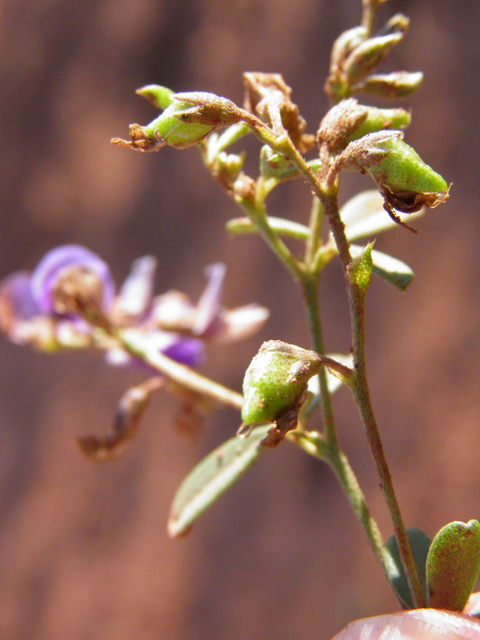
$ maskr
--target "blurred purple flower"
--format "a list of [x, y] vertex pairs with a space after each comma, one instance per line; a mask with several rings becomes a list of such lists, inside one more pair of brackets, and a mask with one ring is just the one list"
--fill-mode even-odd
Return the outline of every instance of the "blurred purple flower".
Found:
[[101, 310], [113, 328], [135, 328], [147, 335], [152, 348], [188, 366], [197, 366], [203, 361], [205, 341], [227, 342], [248, 337], [258, 330], [268, 318], [268, 310], [254, 303], [228, 312], [221, 304], [226, 267], [221, 262], [206, 267], [207, 284], [196, 306], [181, 292], [172, 291], [154, 298], [154, 284], [157, 262], [152, 256], [144, 256], [135, 261], [128, 276], [117, 294], [108, 265], [90, 250], [78, 245], [65, 245], [56, 248], [46, 254], [32, 273], [21, 271], [10, 275], [0, 282], [0, 328], [12, 341], [49, 351], [61, 348], [97, 347], [107, 351], [106, 360], [113, 365], [130, 365], [141, 362], [118, 347], [112, 347], [112, 340], [107, 335], [102, 344], [94, 333], [90, 324], [81, 317], [59, 313], [56, 295], [57, 287], [70, 272], [77, 270], [82, 284], [82, 270], [97, 277], [100, 292]]
[[231, 310], [226, 310], [221, 304], [226, 267], [221, 263], [216, 263], [206, 267], [205, 272], [208, 278], [206, 287], [196, 306], [182, 293], [175, 291], [168, 292], [155, 298], [152, 305], [151, 320], [156, 326], [163, 329], [180, 331], [203, 339], [221, 343], [225, 343], [248, 338], [259, 330], [269, 317], [269, 312], [266, 308], [254, 303]]
[[95, 254], [89, 250], [79, 245], [63, 245], [48, 252], [39, 263], [31, 275], [30, 282], [30, 292], [41, 313], [50, 314], [55, 312], [54, 303], [52, 297], [52, 293], [60, 275], [68, 269], [74, 267], [80, 267], [96, 274], [101, 282], [103, 295], [103, 310], [108, 312], [115, 294], [115, 286], [108, 265]]
[[[191, 338], [165, 331], [156, 330], [147, 333], [149, 348], [153, 351], [158, 351], [182, 364], [192, 367], [198, 366], [204, 361], [205, 345], [202, 340]], [[136, 358], [120, 348], [114, 348], [108, 350], [105, 357], [107, 363], [111, 365], [125, 367], [125, 366], [152, 371], [151, 367], [143, 362], [140, 358]]]
[[156, 276], [157, 260], [152, 256], [144, 256], [134, 261], [132, 265], [130, 273], [121, 287], [114, 304], [113, 314], [119, 322], [135, 319], [144, 319], [151, 307], [153, 297], [155, 274]]

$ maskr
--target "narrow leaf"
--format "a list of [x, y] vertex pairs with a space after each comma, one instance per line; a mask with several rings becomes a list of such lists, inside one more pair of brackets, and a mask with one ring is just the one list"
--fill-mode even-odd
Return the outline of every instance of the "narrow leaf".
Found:
[[[397, 541], [393, 534], [388, 540], [386, 544], [387, 548], [390, 552], [398, 571], [397, 575], [390, 578], [392, 586], [401, 604], [406, 607], [412, 609], [414, 605], [407, 579], [401, 559]], [[417, 569], [422, 590], [426, 599], [426, 565], [427, 557], [431, 541], [425, 533], [417, 528], [408, 528], [407, 533], [413, 556]]]
[[[301, 240], [307, 240], [310, 234], [308, 227], [298, 223], [285, 219], [273, 217], [268, 217], [269, 226], [281, 235], [292, 237]], [[226, 225], [227, 230], [236, 235], [241, 234], [249, 234], [258, 232], [258, 229], [254, 223], [247, 217], [242, 217], [233, 219], [227, 222]]]
[[433, 541], [428, 555], [427, 562], [428, 607], [458, 611], [463, 610], [475, 585], [480, 569], [480, 523], [471, 519], [468, 523], [456, 522], [449, 523], [438, 532]]
[[238, 479], [256, 460], [264, 449], [260, 443], [265, 437], [271, 424], [255, 428], [248, 438], [234, 437], [213, 451], [196, 466], [183, 482], [176, 493], [171, 509], [168, 524], [168, 532], [171, 537], [178, 537], [188, 532], [195, 520], [231, 486], [235, 483]]
[[[369, 190], [356, 195], [341, 207], [341, 217], [345, 225], [347, 238], [350, 242], [367, 236], [376, 235], [381, 232], [399, 226], [390, 217], [383, 207], [384, 200], [377, 190]], [[409, 214], [408, 215], [396, 212], [401, 219], [409, 222], [423, 215], [426, 211], [422, 208], [420, 211]]]
[[[373, 269], [373, 273], [395, 286], [403, 292], [414, 279], [414, 274], [411, 268], [401, 261], [379, 251], [372, 250]], [[351, 253], [354, 258], [360, 255], [363, 251], [363, 247], [356, 245], [351, 245]]]

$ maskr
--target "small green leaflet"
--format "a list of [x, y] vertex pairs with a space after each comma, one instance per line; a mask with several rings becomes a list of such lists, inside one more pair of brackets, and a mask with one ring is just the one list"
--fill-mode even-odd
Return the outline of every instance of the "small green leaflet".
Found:
[[452, 522], [443, 527], [436, 535], [431, 545], [427, 560], [427, 581], [428, 607], [462, 612], [476, 583], [480, 568], [480, 523], [475, 520], [471, 520], [467, 523], [459, 522]]
[[[403, 292], [414, 279], [414, 274], [411, 268], [403, 262], [387, 254], [374, 250], [372, 252], [373, 272], [395, 286]], [[350, 249], [352, 257], [356, 258], [364, 251], [364, 247], [357, 245], [351, 245]]]

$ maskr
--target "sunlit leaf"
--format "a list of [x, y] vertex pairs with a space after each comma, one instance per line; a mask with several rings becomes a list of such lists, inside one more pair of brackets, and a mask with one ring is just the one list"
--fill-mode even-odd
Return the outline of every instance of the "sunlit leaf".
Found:
[[[341, 217], [345, 225], [347, 238], [350, 242], [363, 237], [375, 235], [384, 231], [399, 226], [390, 217], [383, 207], [384, 199], [377, 190], [369, 190], [356, 195], [341, 207]], [[423, 215], [426, 210], [422, 209], [409, 215], [396, 212], [399, 218], [409, 223], [413, 220]]]
[[[271, 228], [281, 235], [292, 237], [301, 240], [307, 240], [310, 234], [308, 227], [298, 223], [285, 219], [273, 217], [269, 217], [268, 221]], [[249, 234], [258, 232], [258, 229], [250, 219], [246, 217], [242, 217], [233, 219], [227, 222], [226, 225], [227, 230], [236, 235], [241, 234]]]
[[168, 523], [168, 532], [171, 537], [178, 537], [188, 532], [195, 520], [232, 485], [236, 482], [239, 478], [256, 460], [265, 449], [260, 443], [266, 436], [271, 424], [254, 428], [248, 438], [234, 437], [216, 449], [200, 462], [186, 478], [178, 489], [172, 505]]

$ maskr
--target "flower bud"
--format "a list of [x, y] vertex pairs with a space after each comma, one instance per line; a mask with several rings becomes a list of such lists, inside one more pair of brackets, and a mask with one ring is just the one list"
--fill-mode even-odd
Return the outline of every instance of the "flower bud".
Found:
[[360, 45], [366, 38], [367, 34], [367, 29], [362, 26], [358, 26], [344, 32], [336, 39], [332, 48], [331, 61], [330, 67], [332, 71], [336, 67], [342, 67], [345, 61], [354, 49]]
[[367, 77], [362, 84], [357, 86], [357, 89], [371, 96], [387, 99], [396, 99], [408, 97], [419, 89], [423, 81], [423, 72], [407, 72], [403, 71], [383, 75], [379, 74]]
[[409, 27], [410, 21], [408, 17], [401, 13], [397, 13], [390, 18], [384, 26], [377, 34], [379, 36], [389, 35], [395, 33], [402, 33], [404, 36], [407, 32]]
[[264, 145], [261, 150], [260, 157], [260, 170], [261, 174], [264, 178], [281, 177], [284, 172], [291, 166], [291, 161], [282, 154], [271, 149], [268, 145]]
[[235, 154], [228, 154], [222, 150], [217, 156], [213, 165], [213, 175], [228, 191], [232, 191], [234, 182], [235, 182], [239, 175], [243, 166], [245, 158], [245, 151], [239, 155]]
[[263, 344], [247, 370], [243, 381], [244, 402], [242, 412], [242, 418], [245, 424], [251, 425], [274, 422], [291, 410], [299, 410], [306, 396], [308, 380], [319, 372], [322, 365], [321, 357], [316, 353], [279, 341], [268, 341]]
[[163, 86], [151, 84], [135, 90], [137, 94], [145, 98], [156, 108], [162, 111], [169, 107], [173, 102], [174, 91]]
[[393, 47], [403, 39], [404, 35], [401, 31], [392, 34], [370, 38], [366, 40], [353, 50], [345, 63], [345, 72], [350, 85], [354, 85], [362, 80], [378, 67], [384, 60]]
[[328, 96], [336, 103], [346, 96], [349, 90], [349, 86], [343, 70], [345, 62], [354, 49], [362, 43], [367, 38], [367, 28], [360, 26], [346, 31], [339, 36], [333, 45], [330, 66], [330, 72], [325, 84], [324, 88]]
[[333, 107], [322, 120], [317, 136], [319, 145], [327, 145], [329, 152], [333, 154], [346, 147], [349, 142], [356, 140], [370, 133], [392, 128], [399, 129], [407, 127], [410, 123], [410, 114], [403, 109], [381, 109], [358, 104], [357, 100], [353, 98], [343, 100]]

